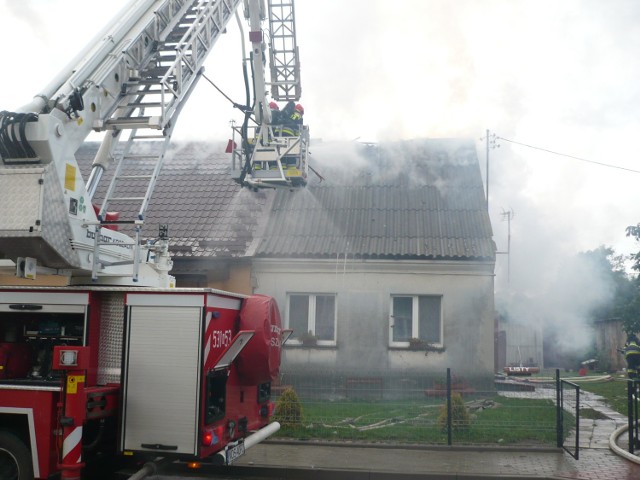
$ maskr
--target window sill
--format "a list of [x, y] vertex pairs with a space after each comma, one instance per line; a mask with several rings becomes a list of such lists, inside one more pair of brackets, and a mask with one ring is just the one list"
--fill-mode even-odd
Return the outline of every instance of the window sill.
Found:
[[285, 343], [285, 348], [298, 349], [337, 349], [337, 344], [315, 344], [289, 343]]
[[418, 347], [404, 346], [388, 346], [388, 350], [399, 351], [412, 351], [430, 353], [443, 353], [447, 350], [445, 346], [422, 346]]

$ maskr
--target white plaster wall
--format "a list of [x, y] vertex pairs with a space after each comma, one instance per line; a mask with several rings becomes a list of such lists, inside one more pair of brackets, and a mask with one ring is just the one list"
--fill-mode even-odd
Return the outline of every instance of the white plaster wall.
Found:
[[[494, 323], [493, 280], [493, 263], [465, 262], [342, 261], [338, 262], [254, 259], [253, 269], [255, 292], [273, 296], [279, 304], [284, 322], [286, 317], [286, 301], [288, 292], [337, 294], [337, 346], [332, 348], [285, 347], [284, 359], [287, 370], [315, 369], [335, 371], [362, 372], [393, 371], [441, 371], [449, 366], [455, 371], [493, 373]], [[423, 352], [389, 348], [389, 329], [390, 299], [392, 294], [425, 294], [442, 295], [443, 332], [444, 352]]]

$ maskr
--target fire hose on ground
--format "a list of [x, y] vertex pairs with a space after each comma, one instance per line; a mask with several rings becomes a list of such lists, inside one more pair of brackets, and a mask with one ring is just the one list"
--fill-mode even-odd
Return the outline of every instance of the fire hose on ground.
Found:
[[[270, 424], [244, 439], [244, 444], [246, 450], [256, 445], [275, 433], [280, 429], [280, 425], [277, 421]], [[169, 460], [163, 458], [159, 458], [155, 460], [145, 463], [141, 469], [133, 475], [128, 478], [128, 480], [141, 480], [147, 477], [147, 476], [157, 474], [161, 464], [165, 463]], [[222, 464], [226, 463], [226, 459], [224, 450], [215, 455], [218, 463]]]
[[640, 458], [637, 456], [625, 450], [618, 446], [617, 440], [624, 432], [628, 431], [628, 425], [624, 425], [615, 430], [611, 435], [609, 439], [609, 446], [612, 451], [616, 454], [624, 458], [637, 464], [640, 464]]

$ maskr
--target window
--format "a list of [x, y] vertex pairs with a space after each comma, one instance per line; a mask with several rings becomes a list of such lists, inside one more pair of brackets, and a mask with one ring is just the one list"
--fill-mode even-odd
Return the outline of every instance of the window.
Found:
[[442, 335], [441, 296], [429, 295], [393, 295], [391, 301], [390, 334], [390, 346], [409, 346], [410, 338], [416, 338], [433, 345], [442, 345]]
[[288, 328], [293, 329], [293, 333], [289, 341], [293, 344], [301, 344], [304, 338], [310, 333], [316, 340], [319, 345], [335, 345], [336, 317], [336, 294], [304, 294], [294, 293], [288, 295]]

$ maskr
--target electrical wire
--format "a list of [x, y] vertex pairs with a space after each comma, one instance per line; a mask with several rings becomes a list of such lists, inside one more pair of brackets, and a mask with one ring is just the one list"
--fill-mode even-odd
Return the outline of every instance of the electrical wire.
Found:
[[527, 144], [502, 137], [496, 136], [496, 140], [501, 140], [515, 144], [533, 149], [542, 151], [556, 155], [567, 157], [576, 160], [584, 162], [598, 165], [610, 168], [618, 169], [634, 173], [640, 173], [640, 170], [637, 170], [624, 167], [591, 160], [567, 154], [562, 153], [547, 149]]

